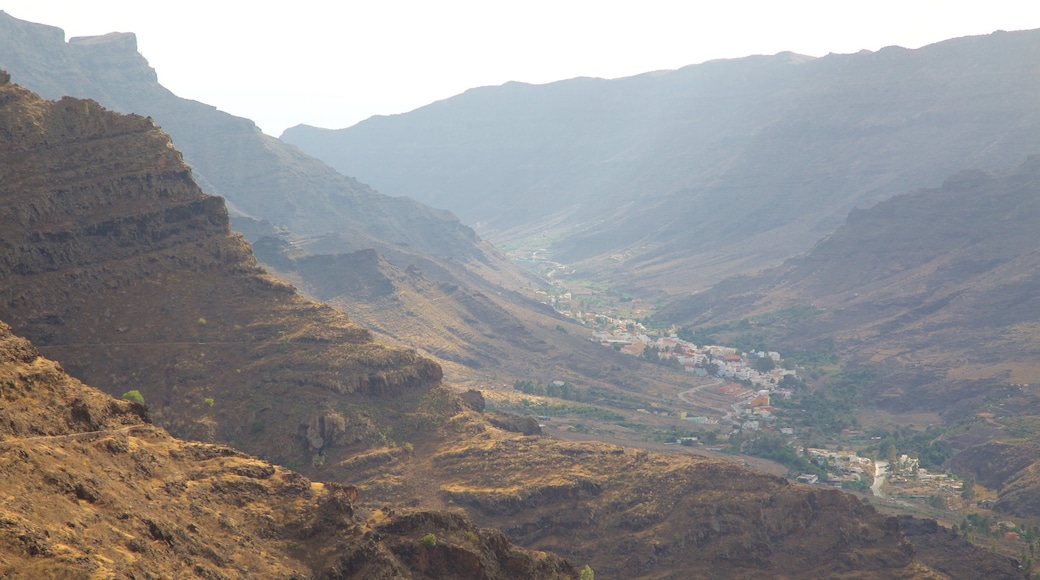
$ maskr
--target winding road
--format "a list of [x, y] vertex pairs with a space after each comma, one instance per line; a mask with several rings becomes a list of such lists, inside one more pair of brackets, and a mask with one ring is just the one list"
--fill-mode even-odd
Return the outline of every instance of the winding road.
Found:
[[885, 497], [881, 490], [881, 488], [884, 483], [885, 477], [887, 473], [888, 463], [887, 461], [875, 461], [875, 470], [874, 481], [871, 486], [871, 490], [874, 496], [881, 498]]
[[689, 395], [693, 395], [699, 391], [708, 388], [719, 386], [726, 381], [721, 378], [715, 378], [713, 381], [699, 385], [690, 389], [678, 393], [678, 398], [685, 403], [692, 406], [710, 409], [717, 412], [721, 416], [729, 417], [733, 411], [711, 406], [705, 403], [692, 401], [686, 397]]

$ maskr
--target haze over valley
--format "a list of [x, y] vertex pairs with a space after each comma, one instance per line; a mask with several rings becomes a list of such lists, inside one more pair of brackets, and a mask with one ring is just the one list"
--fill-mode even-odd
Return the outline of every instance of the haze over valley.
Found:
[[372, 117], [347, 128], [292, 127], [275, 139], [248, 120], [168, 91], [129, 31], [66, 40], [61, 29], [0, 13], [0, 483], [10, 500], [0, 511], [0, 574], [13, 577], [582, 578], [776, 577], [923, 578], [1031, 578], [1040, 534], [1040, 449], [1040, 116], [1040, 30], [999, 31], [910, 48], [895, 47], [814, 57], [791, 52], [727, 59], [613, 79], [589, 78], [480, 87], [402, 114]]

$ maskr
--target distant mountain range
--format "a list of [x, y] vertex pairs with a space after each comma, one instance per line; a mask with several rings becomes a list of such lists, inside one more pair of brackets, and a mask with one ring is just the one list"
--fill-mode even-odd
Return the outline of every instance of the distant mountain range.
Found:
[[963, 169], [991, 170], [1012, 167], [1040, 149], [1040, 121], [1035, 104], [1040, 101], [1040, 31], [1022, 31], [950, 40], [914, 50], [892, 47], [872, 52], [811, 58], [789, 53], [713, 62], [616, 80], [581, 78], [538, 86], [515, 83], [476, 89], [405, 114], [372, 118], [344, 130], [292, 127], [281, 137], [340, 170], [392, 195], [406, 195], [455, 212], [482, 235], [505, 246], [546, 247], [582, 279], [598, 279], [619, 288], [679, 294], [711, 285], [719, 276], [749, 272], [778, 262], [806, 249], [837, 226], [854, 207], [866, 207], [900, 192], [939, 185], [947, 176]]

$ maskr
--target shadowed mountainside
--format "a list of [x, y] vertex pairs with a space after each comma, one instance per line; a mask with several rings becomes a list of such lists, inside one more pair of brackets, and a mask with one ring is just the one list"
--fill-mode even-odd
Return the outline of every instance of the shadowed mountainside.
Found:
[[[662, 310], [658, 316], [702, 327], [748, 317], [757, 332], [768, 334], [777, 342], [807, 348], [832, 342], [852, 361], [887, 365], [891, 370], [913, 368], [916, 375], [932, 375], [925, 383], [914, 387], [895, 379], [879, 404], [903, 408], [924, 408], [954, 413], [973, 412], [986, 401], [987, 389], [999, 383], [1040, 383], [1040, 253], [1036, 228], [1040, 221], [1040, 156], [1034, 156], [1015, 169], [997, 173], [963, 172], [947, 179], [942, 187], [896, 196], [871, 208], [852, 212], [843, 226], [817, 244], [812, 250], [760, 275], [728, 279], [712, 289], [681, 300]], [[785, 326], [769, 322], [791, 308], [805, 310], [806, 316]]]
[[[491, 418], [467, 407], [453, 391], [438, 386], [439, 367], [411, 352], [381, 346], [337, 311], [305, 300], [257, 268], [243, 239], [231, 233], [221, 200], [202, 194], [168, 137], [145, 118], [113, 114], [91, 101], [70, 99], [47, 103], [2, 76], [0, 101], [0, 318], [38, 342], [41, 350], [113, 393], [139, 389], [160, 424], [195, 438], [230, 443], [329, 480], [356, 484], [367, 501], [383, 503], [392, 519], [384, 530], [394, 557], [408, 566], [429, 566], [433, 557], [414, 542], [431, 527], [444, 531], [452, 547], [472, 530], [458, 514], [424, 515], [418, 510], [463, 508], [473, 521], [494, 523], [531, 548], [544, 546], [576, 562], [588, 562], [605, 577], [667, 577], [679, 574], [767, 577], [813, 574], [834, 577], [940, 577], [919, 559], [897, 523], [844, 493], [801, 487], [718, 460], [632, 451], [606, 445], [563, 443], [538, 434], [527, 436], [491, 426]], [[236, 479], [208, 481], [208, 489], [161, 472], [141, 453], [149, 482], [173, 483], [163, 493], [186, 496], [196, 506], [223, 492], [237, 501], [273, 494], [292, 475], [278, 470], [270, 485], [249, 483], [253, 470]], [[183, 520], [154, 521], [147, 530], [153, 540], [178, 547]], [[431, 570], [459, 569], [451, 554], [471, 562], [477, 557], [445, 549]], [[488, 532], [489, 551], [511, 563], [504, 540]], [[253, 461], [228, 452], [222, 470]], [[78, 478], [69, 485], [86, 502], [92, 488], [77, 486]], [[362, 550], [348, 563], [368, 562], [371, 551]], [[302, 552], [322, 546], [306, 540], [295, 544]], [[315, 517], [335, 516], [338, 511], [325, 506]], [[532, 555], [531, 566], [557, 564]], [[237, 526], [229, 514], [218, 526]], [[399, 505], [409, 506], [404, 515], [392, 515]], [[148, 446], [142, 435], [132, 445]]]
[[390, 195], [407, 195], [453, 211], [495, 243], [550, 249], [556, 260], [577, 267], [579, 278], [604, 280], [618, 288], [677, 294], [712, 285], [713, 277], [753, 271], [802, 251], [839, 224], [848, 212], [905, 191], [937, 185], [947, 175], [966, 168], [989, 170], [1008, 167], [1040, 149], [1040, 120], [1033, 105], [1040, 100], [1040, 30], [954, 39], [911, 51], [897, 47], [814, 59], [788, 53], [708, 63], [614, 80], [580, 78], [538, 86], [515, 83], [482, 88], [399, 115], [371, 118], [350, 128], [333, 131], [300, 126], [287, 130], [282, 138]]

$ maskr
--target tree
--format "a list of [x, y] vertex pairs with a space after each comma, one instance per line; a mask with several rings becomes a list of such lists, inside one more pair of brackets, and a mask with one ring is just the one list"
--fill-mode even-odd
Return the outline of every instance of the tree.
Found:
[[961, 495], [962, 498], [967, 501], [971, 501], [975, 497], [976, 493], [975, 488], [975, 481], [972, 477], [964, 480]]
[[420, 538], [420, 543], [424, 546], [428, 548], [434, 548], [437, 544], [437, 540], [435, 534], [429, 533]]
[[580, 580], [594, 580], [594, 572], [592, 568], [587, 564], [586, 564], [580, 573]]
[[135, 389], [136, 390], [130, 390], [126, 392], [122, 395], [122, 399], [129, 401], [133, 403], [144, 404], [144, 399], [142, 395], [139, 391]]
[[760, 372], [767, 372], [771, 371], [776, 368], [776, 364], [774, 360], [768, 356], [766, 357], [761, 357], [756, 359], [753, 364], [754, 368]]
[[647, 346], [644, 350], [642, 355], [645, 360], [652, 362], [660, 362], [659, 348], [652, 346]]

